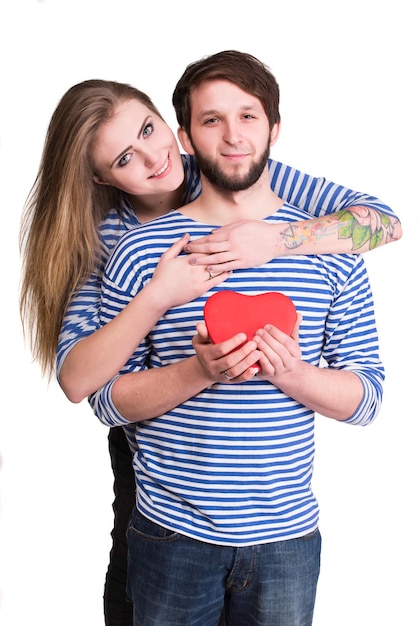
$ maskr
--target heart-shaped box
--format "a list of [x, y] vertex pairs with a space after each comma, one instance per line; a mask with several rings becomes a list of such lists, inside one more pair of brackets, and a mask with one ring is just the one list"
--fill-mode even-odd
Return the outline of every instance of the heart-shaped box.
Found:
[[204, 319], [208, 330], [209, 336], [213, 343], [218, 343], [230, 338], [241, 332], [245, 333], [247, 340], [251, 340], [258, 329], [262, 328], [267, 324], [272, 324], [290, 336], [296, 322], [297, 316], [296, 309], [291, 299], [287, 296], [278, 292], [270, 292], [254, 295], [247, 295], [233, 291], [221, 290], [209, 297], [204, 306]]

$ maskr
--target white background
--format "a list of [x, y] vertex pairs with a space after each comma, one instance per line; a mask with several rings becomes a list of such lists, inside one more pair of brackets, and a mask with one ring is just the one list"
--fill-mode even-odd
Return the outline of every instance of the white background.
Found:
[[47, 125], [60, 96], [72, 85], [87, 78], [103, 78], [129, 82], [149, 93], [169, 123], [175, 128], [170, 95], [186, 64], [205, 55], [231, 48], [253, 53], [272, 68], [282, 89], [282, 132], [271, 156], [305, 171], [378, 196], [392, 206], [403, 221], [404, 239], [366, 256], [375, 295], [382, 354], [387, 372], [384, 405], [376, 422], [367, 428], [349, 427], [318, 416], [315, 490], [321, 504], [321, 527], [324, 545], [314, 626], [406, 626], [418, 624], [416, 598], [417, 586], [416, 461], [417, 377], [416, 300], [417, 276], [417, 69], [416, 23], [411, 1], [258, 0], [254, 2], [198, 1], [20, 0], [3, 0], [0, 11], [0, 57], [1, 61], [0, 142], [1, 207], [3, 228], [1, 258], [1, 365], [2, 405], [0, 421], [0, 621], [3, 626], [101, 626], [103, 581], [108, 559], [112, 521], [112, 478], [107, 450], [107, 430], [94, 419], [86, 402], [71, 405], [54, 382], [43, 380], [23, 340], [17, 305], [20, 264], [18, 237], [22, 208], [37, 171]]

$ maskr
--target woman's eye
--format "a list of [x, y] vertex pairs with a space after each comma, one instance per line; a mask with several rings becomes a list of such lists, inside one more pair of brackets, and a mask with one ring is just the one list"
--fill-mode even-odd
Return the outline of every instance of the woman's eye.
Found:
[[150, 123], [146, 125], [143, 131], [143, 136], [146, 137], [150, 136], [152, 133], [154, 129], [152, 124]]
[[123, 167], [128, 164], [131, 158], [131, 155], [127, 153], [118, 161], [118, 167]]

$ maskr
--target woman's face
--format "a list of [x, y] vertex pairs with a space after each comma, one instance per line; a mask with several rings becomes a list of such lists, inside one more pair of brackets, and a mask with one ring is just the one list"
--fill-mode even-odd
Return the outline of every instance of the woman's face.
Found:
[[96, 183], [110, 185], [134, 196], [142, 196], [171, 193], [179, 188], [184, 178], [184, 171], [176, 138], [166, 123], [157, 115], [136, 99], [120, 103], [111, 119], [100, 127], [93, 147], [92, 156], [97, 174], [94, 178]]

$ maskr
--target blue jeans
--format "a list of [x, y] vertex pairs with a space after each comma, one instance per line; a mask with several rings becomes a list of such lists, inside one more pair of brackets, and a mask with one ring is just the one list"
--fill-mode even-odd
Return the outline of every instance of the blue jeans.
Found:
[[[218, 626], [220, 621], [230, 626], [311, 626], [320, 566], [321, 537], [318, 530], [302, 538], [254, 546], [235, 548], [204, 543], [168, 530], [148, 520], [135, 509], [128, 531], [128, 580], [127, 589], [134, 605], [134, 626]], [[225, 618], [219, 619], [225, 606]]]

